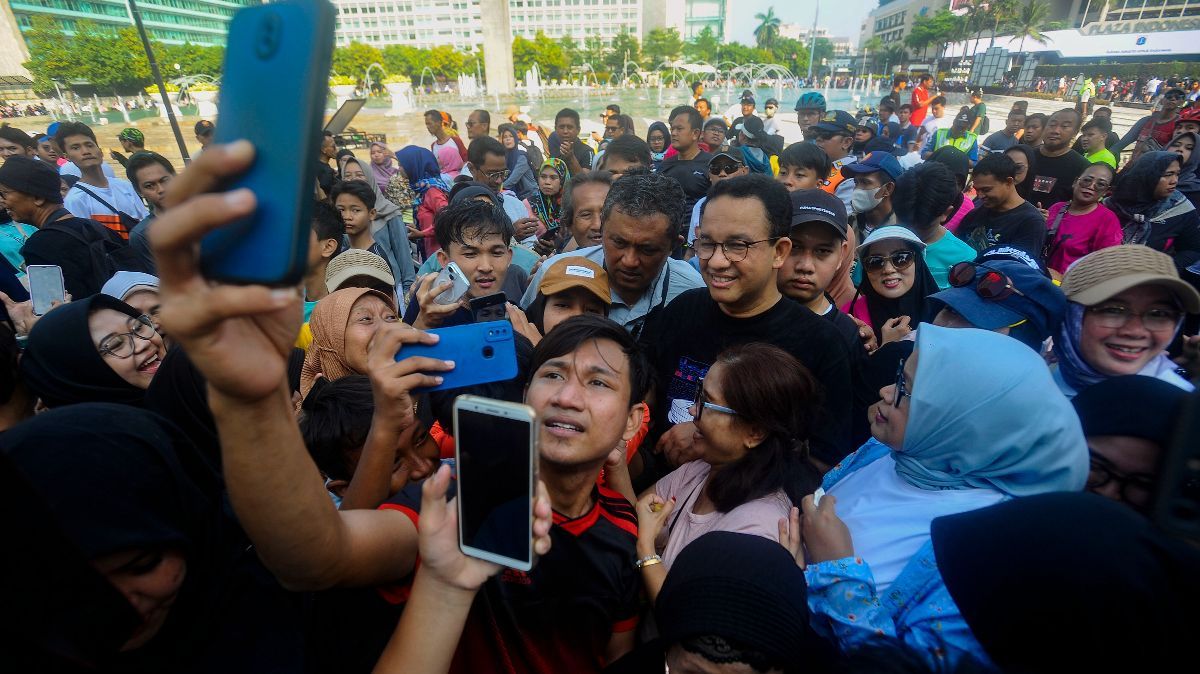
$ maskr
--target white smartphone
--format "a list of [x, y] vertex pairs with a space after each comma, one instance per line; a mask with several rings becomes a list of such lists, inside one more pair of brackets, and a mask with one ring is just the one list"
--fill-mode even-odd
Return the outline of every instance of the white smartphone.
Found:
[[536, 478], [536, 464], [539, 424], [533, 409], [525, 405], [469, 395], [460, 395], [453, 404], [453, 429], [456, 446], [457, 498], [460, 549], [466, 555], [523, 571], [531, 570], [534, 562], [532, 520]]
[[38, 316], [43, 315], [51, 309], [52, 303], [56, 301], [61, 302], [65, 301], [65, 283], [61, 267], [56, 265], [28, 265], [27, 270], [33, 313]]
[[469, 282], [459, 266], [454, 262], [450, 262], [438, 275], [432, 287], [439, 287], [447, 283], [453, 283], [452, 287], [437, 295], [434, 299], [435, 303], [446, 305], [453, 304], [459, 301], [467, 291], [469, 287]]

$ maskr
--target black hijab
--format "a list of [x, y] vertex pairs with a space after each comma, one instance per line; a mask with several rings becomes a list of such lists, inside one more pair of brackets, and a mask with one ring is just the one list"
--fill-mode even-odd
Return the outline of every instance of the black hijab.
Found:
[[1031, 195], [1032, 186], [1035, 176], [1035, 172], [1037, 158], [1037, 154], [1034, 149], [1026, 145], [1018, 144], [1004, 151], [1015, 150], [1025, 154], [1026, 162], [1028, 167], [1026, 177], [1015, 186], [1018, 193], [1022, 198], [1028, 200]]
[[[164, 626], [151, 642], [131, 653], [108, 653], [98, 667], [106, 671], [170, 671], [172, 662], [187, 655], [205, 643], [206, 628], [216, 602], [214, 591], [222, 574], [220, 559], [229, 555], [222, 543], [217, 478], [178, 429], [150, 412], [107, 403], [83, 403], [52, 410], [19, 424], [0, 438], [0, 447], [48, 507], [63, 533], [87, 561], [127, 549], [172, 547], [182, 550], [187, 559], [187, 572], [180, 593]], [[5, 610], [19, 616], [23, 609], [6, 601]]]
[[1157, 531], [1148, 520], [1121, 503], [1088, 493], [1052, 493], [1025, 497], [970, 512], [934, 519], [930, 528], [937, 565], [946, 586], [973, 633], [993, 661], [1005, 671], [1034, 672], [1168, 671], [1191, 659], [1196, 625], [1195, 608], [1200, 599], [1200, 552]]
[[[903, 239], [894, 239], [904, 243], [914, 254], [914, 277], [913, 286], [901, 297], [894, 299], [885, 298], [877, 292], [871, 284], [864, 264], [862, 276], [857, 293], [866, 299], [872, 327], [878, 337], [882, 340], [882, 326], [888, 320], [902, 316], [910, 316], [910, 326], [915, 330], [918, 323], [929, 319], [929, 305], [927, 298], [940, 290], [926, 264], [923, 253], [916, 244]], [[868, 249], [863, 249], [864, 258]], [[880, 242], [889, 240], [879, 238]]]
[[206, 380], [190, 360], [181, 347], [176, 346], [169, 351], [146, 392], [146, 408], [160, 415], [180, 428], [214, 470], [220, 472], [220, 446], [215, 421], [208, 406]]
[[1154, 196], [1159, 180], [1172, 162], [1183, 164], [1180, 155], [1173, 152], [1161, 151], [1145, 153], [1119, 174], [1113, 187], [1112, 195], [1104, 203], [1116, 213], [1124, 226], [1137, 215], [1141, 215], [1148, 219], [1158, 213], [1169, 199], [1161, 199]]
[[141, 315], [140, 311], [111, 296], [98, 294], [56, 308], [45, 315], [33, 326], [20, 365], [21, 376], [31, 391], [49, 408], [86, 402], [109, 402], [135, 406], [143, 405], [146, 392], [124, 380], [105, 361], [92, 340], [88, 325], [88, 317], [96, 311], [108, 308], [135, 318]]

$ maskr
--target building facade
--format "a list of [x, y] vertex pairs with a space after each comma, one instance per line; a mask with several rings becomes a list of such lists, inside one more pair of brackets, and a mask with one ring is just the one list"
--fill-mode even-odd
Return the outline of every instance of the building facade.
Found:
[[[138, 5], [144, 26], [152, 40], [173, 44], [224, 45], [228, 22], [236, 11], [242, 7], [261, 4], [259, 0], [139, 0]], [[125, 0], [9, 0], [9, 5], [18, 27], [23, 33], [31, 28], [35, 16], [50, 16], [67, 35], [72, 34], [80, 20], [90, 20], [102, 30], [114, 30], [134, 25]]]
[[[483, 26], [479, 0], [333, 0], [338, 12], [336, 38], [337, 45], [346, 45], [355, 41], [377, 46], [401, 44], [425, 48], [447, 44], [465, 52], [483, 45]], [[643, 0], [508, 0], [512, 34], [532, 39], [539, 31], [554, 39], [570, 37], [580, 44], [590, 38], [598, 38], [608, 46], [616, 35], [624, 31], [640, 36], [643, 32]]]
[[870, 12], [861, 25], [861, 31], [858, 45], [862, 45], [874, 37], [878, 37], [885, 46], [903, 42], [917, 18], [935, 14], [938, 10], [950, 7], [950, 0], [882, 0], [879, 6]]
[[[827, 28], [817, 26], [814, 37], [827, 40], [832, 44], [835, 56], [850, 55], [854, 49], [850, 38], [846, 36], [836, 36], [831, 34]], [[778, 34], [783, 38], [796, 40], [807, 44], [813, 31], [812, 27], [794, 23], [781, 23]]]
[[732, 30], [731, 26], [732, 16], [729, 0], [644, 0], [644, 16], [643, 27], [644, 33], [659, 28], [675, 28], [685, 41], [694, 40], [705, 28], [709, 28], [719, 42], [725, 42], [731, 39]]

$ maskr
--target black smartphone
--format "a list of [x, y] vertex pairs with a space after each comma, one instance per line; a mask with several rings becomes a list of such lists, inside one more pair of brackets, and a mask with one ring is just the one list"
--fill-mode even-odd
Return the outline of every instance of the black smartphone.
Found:
[[302, 279], [306, 266], [316, 170], [314, 161], [323, 139], [322, 129], [334, 37], [335, 9], [328, 0], [286, 0], [239, 9], [229, 26], [215, 139], [222, 144], [245, 138], [254, 144], [256, 153], [253, 165], [226, 187], [252, 189], [257, 199], [257, 211], [205, 236], [201, 244], [201, 268], [206, 277], [233, 283], [276, 285], [295, 285]]
[[499, 292], [469, 300], [469, 308], [474, 318], [474, 322], [479, 323], [506, 320], [507, 316], [506, 308], [507, 298], [504, 292]]

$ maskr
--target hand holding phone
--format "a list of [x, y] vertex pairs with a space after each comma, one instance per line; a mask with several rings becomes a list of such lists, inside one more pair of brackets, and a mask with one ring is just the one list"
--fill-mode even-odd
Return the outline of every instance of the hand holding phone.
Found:
[[435, 344], [420, 343], [404, 345], [394, 355], [396, 361], [414, 357], [421, 357], [454, 362], [454, 369], [443, 373], [441, 384], [412, 389], [416, 391], [438, 391], [510, 380], [517, 376], [517, 364], [513, 328], [507, 321], [495, 321], [484, 323], [474, 323], [427, 331], [439, 337]]
[[458, 492], [459, 547], [464, 555], [524, 571], [531, 570], [535, 558], [533, 542], [533, 502], [536, 486], [536, 468], [539, 425], [534, 410], [526, 405], [473, 396], [464, 395], [457, 398], [453, 407], [453, 431], [455, 439]]
[[28, 265], [27, 270], [29, 280], [33, 314], [37, 316], [42, 316], [57, 304], [63, 303], [66, 298], [65, 283], [61, 267], [54, 265]]
[[506, 320], [507, 316], [506, 306], [508, 297], [502, 291], [488, 295], [470, 299], [468, 305], [476, 323]]
[[427, 274], [412, 286], [411, 290], [420, 309], [414, 327], [421, 329], [439, 328], [443, 321], [461, 308], [461, 301], [450, 304], [441, 304], [435, 300], [439, 295], [451, 289], [451, 283], [447, 282], [439, 285], [437, 281], [438, 277], [433, 274]]

